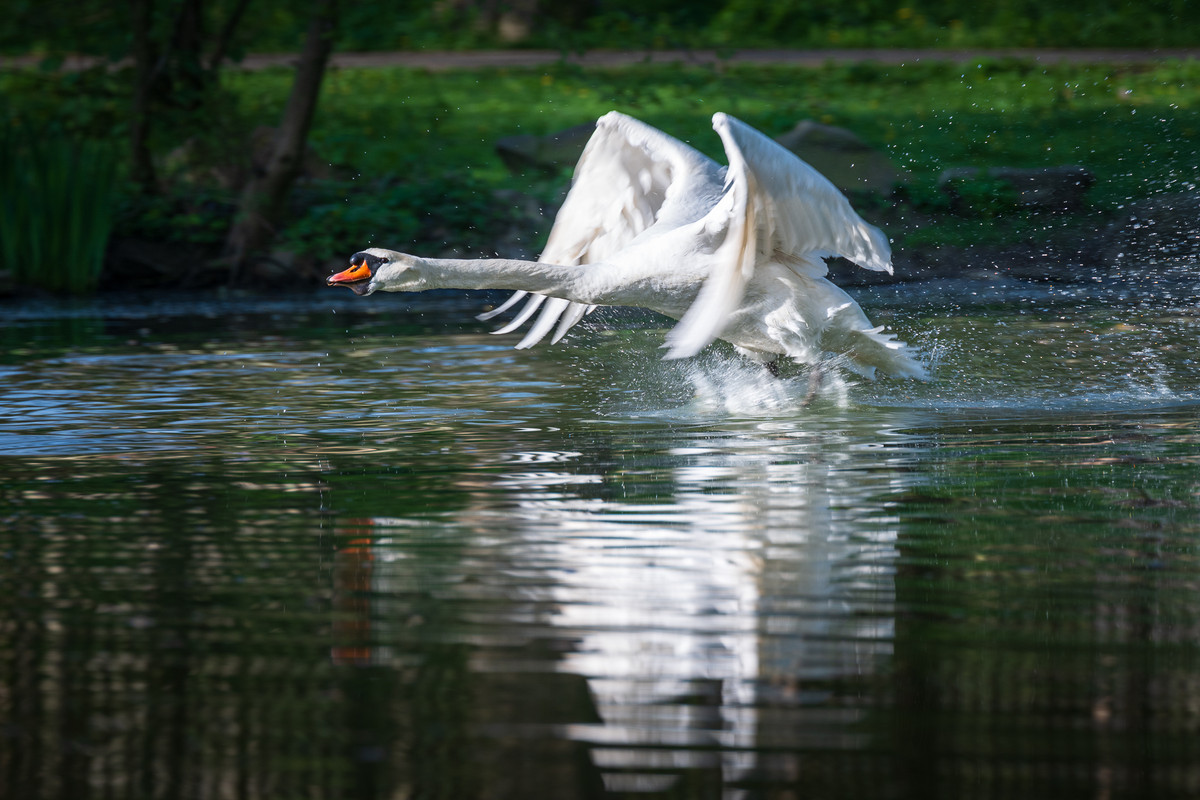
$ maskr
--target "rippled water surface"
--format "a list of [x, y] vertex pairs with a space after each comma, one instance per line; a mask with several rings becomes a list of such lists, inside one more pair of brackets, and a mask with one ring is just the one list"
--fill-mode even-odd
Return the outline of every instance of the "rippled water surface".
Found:
[[960, 283], [881, 289], [860, 296], [869, 313], [923, 349], [933, 380], [865, 382], [831, 370], [811, 405], [802, 370], [776, 380], [717, 346], [693, 362], [659, 362], [660, 319], [612, 312], [598, 313], [565, 345], [518, 352], [470, 318], [481, 301], [452, 294], [358, 299], [330, 292], [281, 300], [125, 297], [81, 306], [10, 306], [0, 326], [0, 797], [154, 798], [1009, 797], [1179, 797], [1200, 795], [1200, 374], [1194, 294], [1108, 298], [1067, 289]]

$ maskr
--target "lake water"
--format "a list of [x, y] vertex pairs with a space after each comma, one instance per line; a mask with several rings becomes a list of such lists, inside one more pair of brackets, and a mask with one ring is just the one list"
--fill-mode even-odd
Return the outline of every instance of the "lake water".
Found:
[[1195, 286], [1125, 290], [965, 281], [859, 291], [870, 316], [923, 349], [933, 380], [867, 382], [831, 372], [811, 406], [800, 370], [776, 380], [717, 346], [692, 362], [660, 362], [661, 319], [611, 311], [596, 313], [563, 345], [518, 352], [471, 317], [483, 300], [458, 293], [359, 298], [331, 290], [274, 301], [236, 297], [119, 297], [83, 304], [9, 304], [0, 332], [0, 796], [16, 798], [288, 798], [1193, 797], [1200, 793], [1200, 374]]

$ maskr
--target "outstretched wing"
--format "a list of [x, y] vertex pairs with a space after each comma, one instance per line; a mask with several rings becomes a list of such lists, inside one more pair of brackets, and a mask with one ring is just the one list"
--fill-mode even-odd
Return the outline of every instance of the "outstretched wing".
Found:
[[824, 266], [819, 256], [840, 255], [867, 269], [892, 273], [890, 246], [882, 231], [862, 220], [842, 193], [815, 169], [757, 130], [724, 113], [713, 116], [713, 127], [722, 139], [729, 162], [724, 195], [705, 219], [705, 227], [714, 234], [724, 230], [726, 235], [715, 253], [714, 264], [696, 300], [667, 338], [668, 358], [690, 357], [715, 339], [743, 298], [745, 287], [759, 258], [766, 258], [779, 251], [801, 262]]
[[[600, 118], [575, 169], [572, 187], [557, 215], [539, 262], [567, 265], [584, 265], [602, 261], [628, 246], [631, 241], [653, 225], [669, 205], [687, 192], [688, 177], [716, 167], [710, 159], [687, 145], [649, 125], [614, 111]], [[521, 326], [540, 308], [541, 313], [517, 348], [532, 347], [557, 325], [551, 342], [556, 342], [594, 306], [518, 291], [499, 307], [478, 317], [486, 321], [525, 299], [525, 305], [513, 320], [494, 333], [507, 333]]]

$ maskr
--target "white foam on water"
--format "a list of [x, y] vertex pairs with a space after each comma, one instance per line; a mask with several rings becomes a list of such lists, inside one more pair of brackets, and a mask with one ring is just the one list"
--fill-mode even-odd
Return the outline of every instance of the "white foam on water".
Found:
[[784, 375], [777, 377], [764, 366], [739, 357], [721, 353], [712, 353], [689, 362], [683, 373], [695, 392], [689, 407], [700, 413], [717, 413], [742, 417], [777, 416], [801, 413], [816, 405], [844, 407], [849, 404], [850, 387], [853, 382], [832, 362], [820, 366], [818, 376], [803, 367], [783, 366]]

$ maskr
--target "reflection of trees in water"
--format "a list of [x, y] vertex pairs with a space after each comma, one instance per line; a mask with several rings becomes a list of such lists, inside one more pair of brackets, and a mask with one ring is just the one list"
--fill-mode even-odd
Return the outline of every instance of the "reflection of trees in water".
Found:
[[891, 707], [881, 708], [880, 724], [891, 726], [900, 785], [952, 796], [966, 794], [982, 783], [999, 796], [1184, 796], [1200, 783], [1200, 763], [1194, 757], [1200, 710], [1192, 700], [1197, 683], [1196, 641], [1200, 627], [1191, 545], [1198, 530], [1193, 506], [1167, 494], [1195, 484], [1195, 421], [1191, 412], [1139, 412], [1134, 419], [1081, 413], [1070, 421], [1030, 419], [1019, 425], [969, 423], [971, 427], [941, 426], [935, 492], [906, 495], [896, 509], [905, 520], [896, 582], [899, 607]]
[[[0, 630], [0, 715], [4, 729], [0, 758], [0, 795], [7, 797], [207, 797], [278, 796], [316, 791], [332, 796], [342, 784], [340, 741], [315, 733], [313, 721], [329, 716], [331, 681], [323, 650], [325, 615], [317, 613], [313, 565], [320, 555], [306, 521], [261, 523], [257, 501], [317, 490], [311, 481], [320, 464], [294, 459], [291, 479], [275, 474], [267, 485], [252, 467], [227, 463], [202, 451], [197, 454], [123, 454], [26, 460], [24, 473], [5, 473], [5, 502], [11, 514], [0, 533], [4, 570], [0, 580], [0, 602], [6, 611]], [[258, 497], [242, 505], [238, 492]]]

